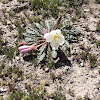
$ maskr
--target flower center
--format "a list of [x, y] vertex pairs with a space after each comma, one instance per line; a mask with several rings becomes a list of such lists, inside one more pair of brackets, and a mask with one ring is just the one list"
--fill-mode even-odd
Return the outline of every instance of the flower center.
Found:
[[53, 39], [57, 39], [58, 38], [58, 34], [53, 34]]

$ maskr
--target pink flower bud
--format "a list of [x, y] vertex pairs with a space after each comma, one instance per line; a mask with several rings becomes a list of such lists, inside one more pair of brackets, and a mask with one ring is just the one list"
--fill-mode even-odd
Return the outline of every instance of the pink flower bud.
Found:
[[31, 50], [37, 49], [36, 48], [35, 44], [34, 44], [30, 46], [27, 45], [19, 47], [20, 53], [23, 54], [24, 54], [30, 51]]
[[24, 54], [30, 51], [32, 49], [28, 48], [26, 49], [24, 49], [19, 52], [22, 54]]
[[26, 49], [30, 48], [30, 46], [26, 46], [28, 45], [19, 47], [19, 49], [20, 51]]
[[30, 46], [31, 51], [32, 50], [36, 49], [36, 46], [34, 44]]

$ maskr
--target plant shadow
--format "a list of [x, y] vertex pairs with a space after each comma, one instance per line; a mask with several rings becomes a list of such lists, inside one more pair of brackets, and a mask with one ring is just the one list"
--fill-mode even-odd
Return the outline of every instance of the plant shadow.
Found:
[[33, 59], [36, 57], [32, 55], [28, 55], [23, 57], [24, 60], [29, 62], [33, 60]]
[[65, 61], [60, 60], [59, 59], [55, 65], [55, 67], [56, 69], [66, 65], [67, 66], [71, 67], [71, 65], [72, 65], [70, 60], [66, 59]]

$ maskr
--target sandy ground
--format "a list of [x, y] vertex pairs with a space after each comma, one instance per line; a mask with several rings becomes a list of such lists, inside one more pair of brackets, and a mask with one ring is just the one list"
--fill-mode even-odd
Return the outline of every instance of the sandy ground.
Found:
[[[45, 86], [45, 89], [46, 87], [48, 94], [57, 90], [57, 88], [61, 86], [63, 90], [63, 92], [66, 96], [66, 100], [76, 100], [77, 96], [82, 96], [84, 99], [84, 97], [88, 92], [89, 99], [92, 100], [100, 100], [100, 76], [99, 72], [100, 68], [100, 48], [96, 48], [96, 46], [95, 44], [91, 44], [91, 41], [87, 38], [89, 38], [88, 35], [93, 34], [97, 40], [100, 40], [100, 33], [96, 32], [96, 27], [97, 23], [100, 19], [100, 4], [96, 4], [95, 1], [96, 0], [89, 0], [89, 4], [88, 5], [86, 4], [82, 5], [82, 8], [86, 17], [85, 19], [83, 18], [78, 19], [78, 20], [73, 23], [71, 23], [75, 28], [81, 31], [81, 35], [82, 34], [80, 38], [79, 43], [74, 43], [70, 45], [70, 49], [71, 48], [73, 44], [73, 50], [71, 50], [71, 52], [72, 56], [67, 58], [71, 61], [71, 67], [67, 66], [63, 66], [54, 70], [51, 71], [57, 74], [62, 73], [62, 80], [55, 79], [57, 80], [53, 82], [51, 78], [50, 77], [50, 71], [48, 72], [47, 72], [39, 67], [35, 68], [34, 67], [30, 62], [27, 62], [23, 60], [23, 55], [19, 55], [14, 58], [16, 59], [14, 59], [8, 63], [5, 63], [6, 67], [9, 65], [10, 66], [14, 66], [14, 65], [18, 66], [22, 69], [24, 77], [24, 80], [16, 83], [16, 87], [21, 87], [19, 88], [23, 90], [24, 86], [24, 84], [28, 82], [33, 86], [37, 85], [40, 81], [40, 83], [44, 82], [44, 81], [49, 83], [49, 86]], [[75, 60], [73, 62], [74, 54], [75, 52], [79, 53], [82, 51], [79, 49], [79, 45], [85, 43], [86, 48], [88, 46], [92, 47], [92, 51], [89, 51], [93, 54], [95, 54], [98, 60], [98, 65], [96, 68], [92, 69], [91, 69], [88, 61], [84, 62], [83, 60], [79, 65]], [[0, 22], [0, 27], [3, 31], [3, 38], [8, 41], [8, 46], [15, 45], [17, 38], [13, 37], [18, 33], [14, 25], [14, 30], [10, 31], [8, 28], [9, 24], [10, 23], [14, 21], [14, 19], [13, 17], [10, 21], [9, 19], [7, 20], [8, 26], [2, 25], [2, 22]], [[2, 11], [1, 10], [5, 8], [6, 8], [8, 12], [9, 10], [14, 8], [14, 1], [4, 4], [0, 3], [0, 15], [3, 19]], [[7, 94], [8, 93], [0, 93], [1, 96], [2, 94], [4, 98], [6, 98]], [[66, 14], [66, 18], [63, 18], [63, 21], [68, 20], [68, 14]], [[85, 29], [85, 26], [88, 25], [89, 29], [88, 33]], [[17, 15], [19, 16], [23, 13], [21, 12]], [[93, 13], [90, 13], [90, 10], [91, 8]], [[2, 59], [2, 55], [0, 55], [0, 59]], [[95, 18], [94, 15], [95, 15], [99, 16]], [[37, 82], [35, 79], [36, 78], [39, 80]], [[36, 76], [35, 78], [33, 77], [35, 74]], [[2, 89], [2, 86], [0, 86], [0, 89]], [[5, 100], [7, 99], [3, 99]]]

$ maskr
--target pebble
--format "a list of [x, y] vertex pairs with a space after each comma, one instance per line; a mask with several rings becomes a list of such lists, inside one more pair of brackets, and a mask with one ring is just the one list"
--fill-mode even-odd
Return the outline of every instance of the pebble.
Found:
[[9, 22], [8, 20], [7, 25], [11, 25], [10, 20]]
[[83, 62], [79, 64], [81, 65], [79, 66], [84, 67], [84, 63]]
[[20, 3], [18, 3], [13, 5], [16, 7], [17, 6], [20, 6]]
[[74, 80], [70, 80], [70, 84], [74, 83]]
[[49, 68], [45, 68], [45, 71], [48, 72], [49, 72]]
[[21, 57], [16, 57], [16, 60], [19, 60], [20, 58]]
[[99, 90], [97, 89], [95, 89], [95, 94], [98, 94]]

